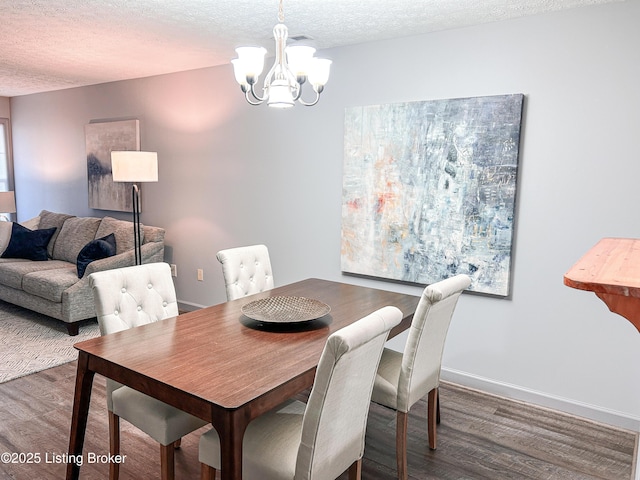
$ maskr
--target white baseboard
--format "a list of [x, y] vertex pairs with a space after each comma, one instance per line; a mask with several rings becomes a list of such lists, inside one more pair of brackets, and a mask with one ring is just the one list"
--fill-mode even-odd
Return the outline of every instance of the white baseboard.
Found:
[[178, 307], [180, 311], [182, 311], [186, 312], [198, 310], [202, 308], [206, 308], [206, 306], [190, 302], [182, 301], [178, 300]]
[[640, 432], [640, 418], [624, 413], [569, 399], [544, 393], [512, 384], [501, 382], [460, 371], [443, 367], [441, 371], [441, 380], [480, 390], [485, 392], [563, 412], [593, 421], [636, 432]]

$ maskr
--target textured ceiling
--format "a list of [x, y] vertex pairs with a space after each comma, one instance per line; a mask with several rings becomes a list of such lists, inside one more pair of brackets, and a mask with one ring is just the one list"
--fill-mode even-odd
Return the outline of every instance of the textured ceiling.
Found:
[[[259, 44], [272, 50], [273, 42], [271, 31], [278, 19], [278, 0], [0, 0], [0, 96], [14, 96], [200, 68], [228, 63], [235, 56], [234, 47], [246, 44]], [[284, 0], [284, 17], [290, 36], [303, 35], [310, 37], [317, 48], [321, 49], [431, 32], [558, 10], [622, 0]]]

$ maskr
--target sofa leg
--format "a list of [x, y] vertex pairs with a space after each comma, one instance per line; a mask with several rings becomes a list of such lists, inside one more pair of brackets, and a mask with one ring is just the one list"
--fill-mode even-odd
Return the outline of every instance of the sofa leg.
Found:
[[67, 323], [67, 328], [69, 336], [77, 336], [79, 332], [79, 322], [75, 322], [73, 323]]

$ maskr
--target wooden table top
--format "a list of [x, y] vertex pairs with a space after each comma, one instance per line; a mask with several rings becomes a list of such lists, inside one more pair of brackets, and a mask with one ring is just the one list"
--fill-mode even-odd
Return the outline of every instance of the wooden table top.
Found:
[[640, 239], [624, 238], [603, 238], [580, 259], [564, 276], [564, 284], [577, 289], [592, 291], [598, 293], [603, 293], [640, 298]]
[[[79, 343], [74, 347], [92, 356], [94, 365], [91, 369], [99, 373], [111, 364], [134, 372], [137, 378], [147, 378], [150, 392], [155, 384], [161, 383], [204, 401], [212, 403], [226, 409], [234, 409], [253, 401], [283, 383], [309, 372], [316, 367], [328, 335], [386, 305], [394, 305], [404, 313], [403, 322], [391, 332], [390, 337], [408, 328], [420, 297], [317, 279], [309, 279], [251, 296], [184, 314], [158, 322]], [[277, 295], [301, 296], [322, 301], [332, 308], [327, 316], [301, 324], [290, 324], [265, 327], [241, 314], [241, 306], [251, 301]]]
[[564, 276], [564, 284], [573, 288], [594, 292], [608, 307], [611, 311], [620, 315], [627, 319], [640, 331], [640, 239], [626, 238], [603, 238], [580, 259]]

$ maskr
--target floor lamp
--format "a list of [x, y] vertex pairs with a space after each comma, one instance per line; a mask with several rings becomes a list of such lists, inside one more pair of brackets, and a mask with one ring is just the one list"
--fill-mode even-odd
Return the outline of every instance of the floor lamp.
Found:
[[9, 217], [6, 216], [5, 213], [10, 214], [15, 213], [16, 209], [15, 196], [14, 191], [8, 191], [4, 192], [0, 192], [0, 212], [2, 212], [0, 218], [3, 217], [6, 221], [10, 221]]
[[140, 196], [137, 182], [158, 182], [158, 175], [157, 152], [127, 151], [111, 151], [111, 157], [112, 174], [114, 182], [133, 182], [132, 191], [133, 223], [134, 237], [135, 265], [142, 265], [140, 219]]

